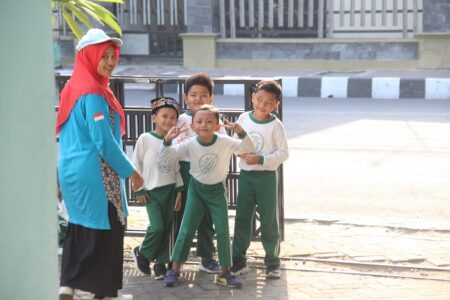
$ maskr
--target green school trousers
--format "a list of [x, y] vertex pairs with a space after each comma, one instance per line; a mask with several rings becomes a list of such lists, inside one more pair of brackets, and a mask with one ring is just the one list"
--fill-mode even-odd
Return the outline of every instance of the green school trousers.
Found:
[[150, 191], [146, 191], [146, 196], [150, 198], [149, 202], [146, 204], [146, 208], [150, 224], [147, 228], [145, 236], [140, 248], [140, 251], [149, 261], [156, 260], [163, 263], [168, 263], [170, 258], [169, 239], [171, 232], [174, 212], [173, 211], [176, 195], [175, 188], [175, 184], [168, 185], [156, 188]]
[[251, 242], [253, 230], [253, 218], [256, 209], [260, 217], [261, 235], [261, 239], [265, 252], [265, 262], [266, 266], [273, 267], [280, 265], [279, 253], [280, 249], [280, 238], [278, 218], [279, 212], [277, 194], [277, 175], [276, 171], [249, 171], [241, 170], [238, 185], [238, 191], [234, 232], [233, 243], [233, 261], [245, 261], [246, 252]]
[[185, 210], [181, 226], [174, 248], [172, 256], [172, 260], [181, 264], [186, 261], [190, 250], [195, 233], [207, 211], [210, 215], [215, 228], [217, 239], [217, 244], [220, 267], [231, 267], [231, 252], [229, 232], [227, 199], [226, 201], [224, 183], [219, 183], [211, 185], [202, 184], [193, 178], [191, 178], [188, 190], [187, 201]]
[[[197, 256], [209, 259], [213, 258], [214, 252], [215, 252], [213, 240], [214, 240], [214, 230], [212, 220], [210, 215], [207, 211], [201, 222], [197, 231]], [[187, 191], [191, 177], [190, 172], [190, 162], [184, 161], [180, 161], [180, 171], [184, 184], [186, 190], [182, 192], [182, 207], [180, 211], [176, 215], [176, 232], [175, 241], [178, 234], [187, 200]]]

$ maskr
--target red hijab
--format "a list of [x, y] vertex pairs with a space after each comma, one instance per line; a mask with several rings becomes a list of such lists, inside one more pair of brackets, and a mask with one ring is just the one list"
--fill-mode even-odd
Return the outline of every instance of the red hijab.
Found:
[[125, 135], [125, 121], [123, 108], [117, 100], [109, 86], [109, 77], [104, 77], [98, 74], [97, 67], [105, 51], [110, 46], [114, 46], [117, 60], [119, 59], [119, 48], [111, 41], [101, 43], [87, 46], [79, 51], [76, 56], [74, 69], [71, 77], [61, 92], [56, 126], [56, 133], [59, 134], [62, 126], [69, 116], [77, 100], [82, 96], [88, 94], [94, 94], [103, 96], [107, 100], [109, 107], [119, 114], [121, 119], [121, 134]]

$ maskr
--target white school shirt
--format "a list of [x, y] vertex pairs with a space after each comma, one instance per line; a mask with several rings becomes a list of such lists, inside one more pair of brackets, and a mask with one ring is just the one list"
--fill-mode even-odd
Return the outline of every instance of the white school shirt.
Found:
[[[184, 127], [188, 129], [180, 134], [176, 139], [174, 142], [175, 143], [179, 144], [183, 143], [186, 139], [196, 136], [196, 134], [191, 128], [192, 121], [192, 117], [191, 113], [188, 111], [179, 116], [177, 123], [178, 127], [182, 125], [184, 122]], [[228, 135], [225, 129], [222, 125], [218, 131], [219, 134]], [[185, 161], [189, 162], [189, 157], [185, 156], [186, 157], [180, 157], [180, 161]], [[223, 124], [221, 120], [219, 120], [219, 124]]]
[[197, 136], [193, 137], [181, 144], [176, 144], [166, 148], [174, 152], [176, 152], [179, 157], [188, 157], [190, 160], [190, 172], [191, 176], [201, 183], [210, 185], [219, 183], [224, 181], [227, 177], [230, 160], [233, 153], [238, 154], [246, 152], [254, 152], [255, 150], [252, 139], [247, 133], [244, 138], [240, 139], [232, 138], [227, 135], [215, 134], [214, 141], [207, 145], [200, 143]]
[[264, 160], [262, 165], [258, 164], [254, 165], [248, 165], [242, 158], [240, 161], [240, 168], [249, 171], [254, 170], [258, 171], [265, 170], [276, 170], [280, 164], [289, 158], [287, 138], [282, 122], [275, 116], [273, 114], [270, 119], [266, 121], [259, 121], [254, 119], [253, 112], [245, 112], [240, 115], [237, 121], [248, 134], [252, 137], [256, 150], [256, 154], [263, 156]]
[[142, 175], [144, 179], [143, 189], [149, 191], [159, 187], [175, 183], [177, 188], [183, 186], [183, 182], [179, 170], [179, 164], [175, 155], [166, 149], [161, 147], [164, 138], [153, 132], [147, 132], [140, 135], [137, 141], [133, 155], [132, 161], [136, 168]]

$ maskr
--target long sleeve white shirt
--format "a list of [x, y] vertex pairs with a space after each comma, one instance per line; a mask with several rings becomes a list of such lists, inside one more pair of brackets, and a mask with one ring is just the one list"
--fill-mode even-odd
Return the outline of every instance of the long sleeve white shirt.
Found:
[[[175, 143], [179, 144], [183, 143], [186, 139], [196, 136], [195, 132], [191, 129], [192, 120], [192, 116], [190, 112], [185, 112], [179, 116], [177, 123], [177, 126], [181, 126], [183, 123], [185, 128], [187, 128], [187, 130], [181, 133], [174, 142]], [[219, 134], [228, 135], [225, 129], [222, 125], [218, 131]], [[185, 156], [184, 157], [180, 157], [180, 161], [189, 161], [189, 157]], [[222, 124], [221, 120], [219, 123]]]
[[252, 112], [245, 112], [240, 115], [237, 121], [242, 127], [252, 138], [255, 145], [256, 153], [257, 154], [263, 157], [263, 164], [249, 165], [242, 159], [240, 161], [240, 168], [247, 171], [254, 170], [276, 170], [280, 164], [287, 160], [289, 156], [287, 138], [282, 122], [274, 116], [269, 120], [263, 121], [254, 120]]
[[143, 175], [144, 181], [143, 189], [148, 190], [152, 190], [159, 187], [175, 183], [177, 188], [182, 187], [183, 183], [179, 170], [179, 164], [175, 154], [161, 147], [164, 138], [153, 132], [147, 132], [140, 135], [137, 141], [133, 155], [132, 161], [138, 171]]
[[254, 152], [255, 150], [252, 139], [247, 133], [243, 139], [237, 139], [230, 137], [227, 135], [215, 134], [215, 138], [210, 144], [206, 145], [199, 142], [198, 137], [195, 136], [180, 144], [165, 147], [174, 152], [180, 157], [185, 157], [189, 158], [190, 164], [190, 174], [198, 181], [204, 184], [215, 184], [224, 181], [227, 176], [230, 160], [233, 153], [238, 154], [246, 152]]

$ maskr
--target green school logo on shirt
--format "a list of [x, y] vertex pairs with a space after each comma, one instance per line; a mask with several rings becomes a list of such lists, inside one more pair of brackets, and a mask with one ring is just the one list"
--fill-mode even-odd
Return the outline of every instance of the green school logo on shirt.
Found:
[[204, 154], [199, 160], [199, 165], [200, 169], [203, 174], [207, 174], [214, 170], [217, 164], [218, 159], [218, 155], [216, 154]]
[[264, 140], [262, 135], [258, 132], [251, 132], [248, 134], [250, 134], [253, 140], [256, 152], [257, 153], [258, 153], [263, 150], [264, 144]]
[[169, 159], [168, 150], [170, 149], [163, 149], [159, 154], [157, 164], [157, 169], [162, 173], [169, 173], [171, 170], [171, 160]]

